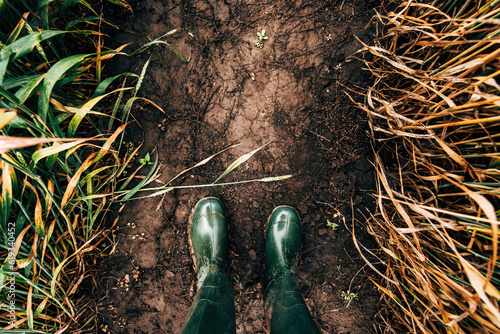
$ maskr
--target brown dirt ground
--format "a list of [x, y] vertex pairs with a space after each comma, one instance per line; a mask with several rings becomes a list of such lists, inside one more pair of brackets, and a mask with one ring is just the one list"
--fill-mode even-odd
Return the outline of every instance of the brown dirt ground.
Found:
[[[131, 50], [176, 28], [179, 32], [164, 39], [186, 57], [191, 53], [191, 61], [184, 63], [165, 45], [157, 46], [137, 57], [120, 57], [108, 71], [112, 73], [127, 71], [140, 73], [146, 59], [151, 55], [151, 61], [139, 95], [158, 103], [166, 113], [147, 107], [134, 114], [138, 122], [127, 139], [138, 145], [143, 141], [141, 156], [148, 152], [157, 152], [161, 164], [159, 181], [166, 182], [183, 170], [234, 144], [240, 144], [215, 158], [209, 163], [186, 174], [174, 184], [185, 185], [212, 183], [232, 161], [266, 143], [273, 141], [227, 177], [225, 182], [292, 174], [292, 178], [279, 182], [178, 190], [162, 196], [129, 202], [123, 210], [116, 234], [117, 248], [104, 264], [103, 287], [99, 312], [100, 333], [178, 333], [193, 299], [196, 277], [189, 251], [187, 231], [188, 217], [194, 204], [205, 196], [217, 196], [225, 203], [228, 215], [231, 261], [237, 317], [237, 333], [269, 333], [264, 325], [261, 289], [264, 259], [264, 223], [275, 206], [286, 204], [297, 208], [303, 220], [303, 251], [296, 276], [300, 287], [313, 316], [324, 333], [366, 333], [373, 330], [375, 313], [380, 309], [379, 294], [366, 276], [364, 262], [353, 244], [351, 231], [354, 223], [357, 239], [367, 248], [376, 247], [360, 222], [353, 222], [352, 211], [360, 221], [374, 202], [369, 193], [374, 187], [374, 172], [370, 163], [371, 153], [363, 112], [355, 108], [345, 93], [349, 89], [360, 90], [368, 85], [370, 80], [359, 61], [345, 59], [361, 47], [355, 36], [366, 43], [373, 38], [374, 28], [366, 28], [377, 1], [238, 1], [196, 0], [190, 1], [145, 0], [132, 2], [133, 13], [108, 5], [105, 9], [107, 16], [120, 24], [122, 30], [112, 34], [108, 45], [115, 47], [129, 42]], [[269, 38], [262, 49], [255, 47], [256, 32], [264, 28]], [[350, 303], [342, 298], [342, 290], [358, 293]], [[327, 226], [327, 219], [340, 225], [335, 232]]]

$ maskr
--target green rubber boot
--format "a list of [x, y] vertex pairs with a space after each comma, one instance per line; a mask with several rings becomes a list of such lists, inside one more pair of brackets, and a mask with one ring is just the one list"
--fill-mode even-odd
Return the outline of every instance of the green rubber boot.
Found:
[[280, 206], [275, 209], [269, 218], [266, 236], [266, 267], [263, 287], [265, 302], [266, 315], [270, 322], [270, 328], [271, 334], [319, 334], [320, 332], [311, 315], [305, 303], [293, 274], [299, 260], [302, 242], [300, 218], [296, 210], [287, 206]]
[[232, 334], [236, 333], [234, 300], [231, 279], [229, 273], [228, 248], [228, 235], [224, 209], [222, 203], [216, 198], [209, 197], [199, 201], [193, 211], [190, 221], [189, 241], [191, 246], [191, 250], [198, 278], [198, 290], [180, 334]]

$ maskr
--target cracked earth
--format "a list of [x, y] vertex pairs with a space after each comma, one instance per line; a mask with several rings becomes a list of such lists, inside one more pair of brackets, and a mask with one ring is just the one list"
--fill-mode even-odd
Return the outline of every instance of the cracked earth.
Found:
[[[362, 46], [356, 37], [368, 44], [373, 37], [374, 27], [367, 26], [377, 1], [273, 1], [267, 2], [198, 0], [192, 1], [142, 0], [132, 4], [133, 13], [108, 5], [107, 11], [121, 26], [120, 32], [110, 32], [109, 46], [114, 47], [129, 43], [132, 50], [177, 28], [176, 33], [163, 38], [190, 62], [183, 63], [167, 45], [158, 45], [138, 57], [121, 57], [110, 71], [139, 73], [150, 56], [150, 63], [139, 95], [156, 102], [164, 111], [146, 105], [134, 114], [137, 122], [128, 139], [141, 147], [140, 155], [158, 155], [160, 172], [157, 185], [167, 182], [180, 172], [216, 153], [231, 147], [204, 165], [190, 171], [174, 182], [178, 185], [211, 184], [236, 158], [267, 144], [249, 160], [222, 180], [232, 182], [292, 174], [290, 179], [268, 183], [261, 182], [222, 186], [175, 190], [164, 195], [130, 202], [122, 209], [116, 233], [117, 248], [103, 266], [99, 332], [108, 333], [178, 333], [193, 299], [196, 279], [188, 243], [188, 217], [195, 203], [204, 196], [217, 196], [225, 203], [229, 226], [231, 263], [236, 307], [237, 333], [268, 333], [264, 320], [261, 284], [264, 267], [264, 223], [274, 207], [283, 204], [297, 208], [303, 221], [303, 251], [296, 275], [299, 285], [313, 316], [324, 333], [366, 333], [372, 330], [378, 306], [379, 294], [365, 275], [365, 263], [354, 246], [351, 233], [354, 227], [358, 241], [369, 249], [375, 245], [363, 226], [363, 217], [373, 205], [374, 176], [364, 114], [353, 105], [347, 93], [355, 99], [363, 98], [353, 93], [370, 84], [370, 78], [353, 55]], [[255, 47], [256, 32], [264, 29], [268, 37], [262, 49]], [[357, 296], [350, 303], [341, 295], [348, 290]], [[335, 230], [328, 221], [339, 225]]]

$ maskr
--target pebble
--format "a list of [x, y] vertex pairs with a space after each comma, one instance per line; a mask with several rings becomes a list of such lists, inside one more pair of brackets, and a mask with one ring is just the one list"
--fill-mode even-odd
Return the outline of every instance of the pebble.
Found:
[[252, 261], [254, 261], [258, 258], [257, 257], [255, 250], [253, 250], [253, 249], [249, 251], [249, 255]]

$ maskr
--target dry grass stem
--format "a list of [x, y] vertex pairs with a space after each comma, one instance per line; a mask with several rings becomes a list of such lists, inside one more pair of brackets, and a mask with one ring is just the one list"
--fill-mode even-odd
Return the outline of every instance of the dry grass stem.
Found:
[[500, 194], [500, 144], [499, 139], [500, 103], [499, 67], [500, 1], [438, 1], [408, 1], [386, 15], [378, 14], [377, 19], [385, 28], [385, 32], [373, 46], [365, 45], [361, 53], [366, 66], [376, 78], [376, 84], [366, 93], [366, 103], [357, 105], [368, 114], [371, 134], [378, 144], [375, 161], [378, 178], [378, 213], [368, 219], [369, 228], [386, 255], [387, 263], [383, 284], [375, 283], [385, 295], [397, 321], [388, 321], [394, 326], [415, 333], [498, 333], [500, 329], [500, 265], [498, 253]]

